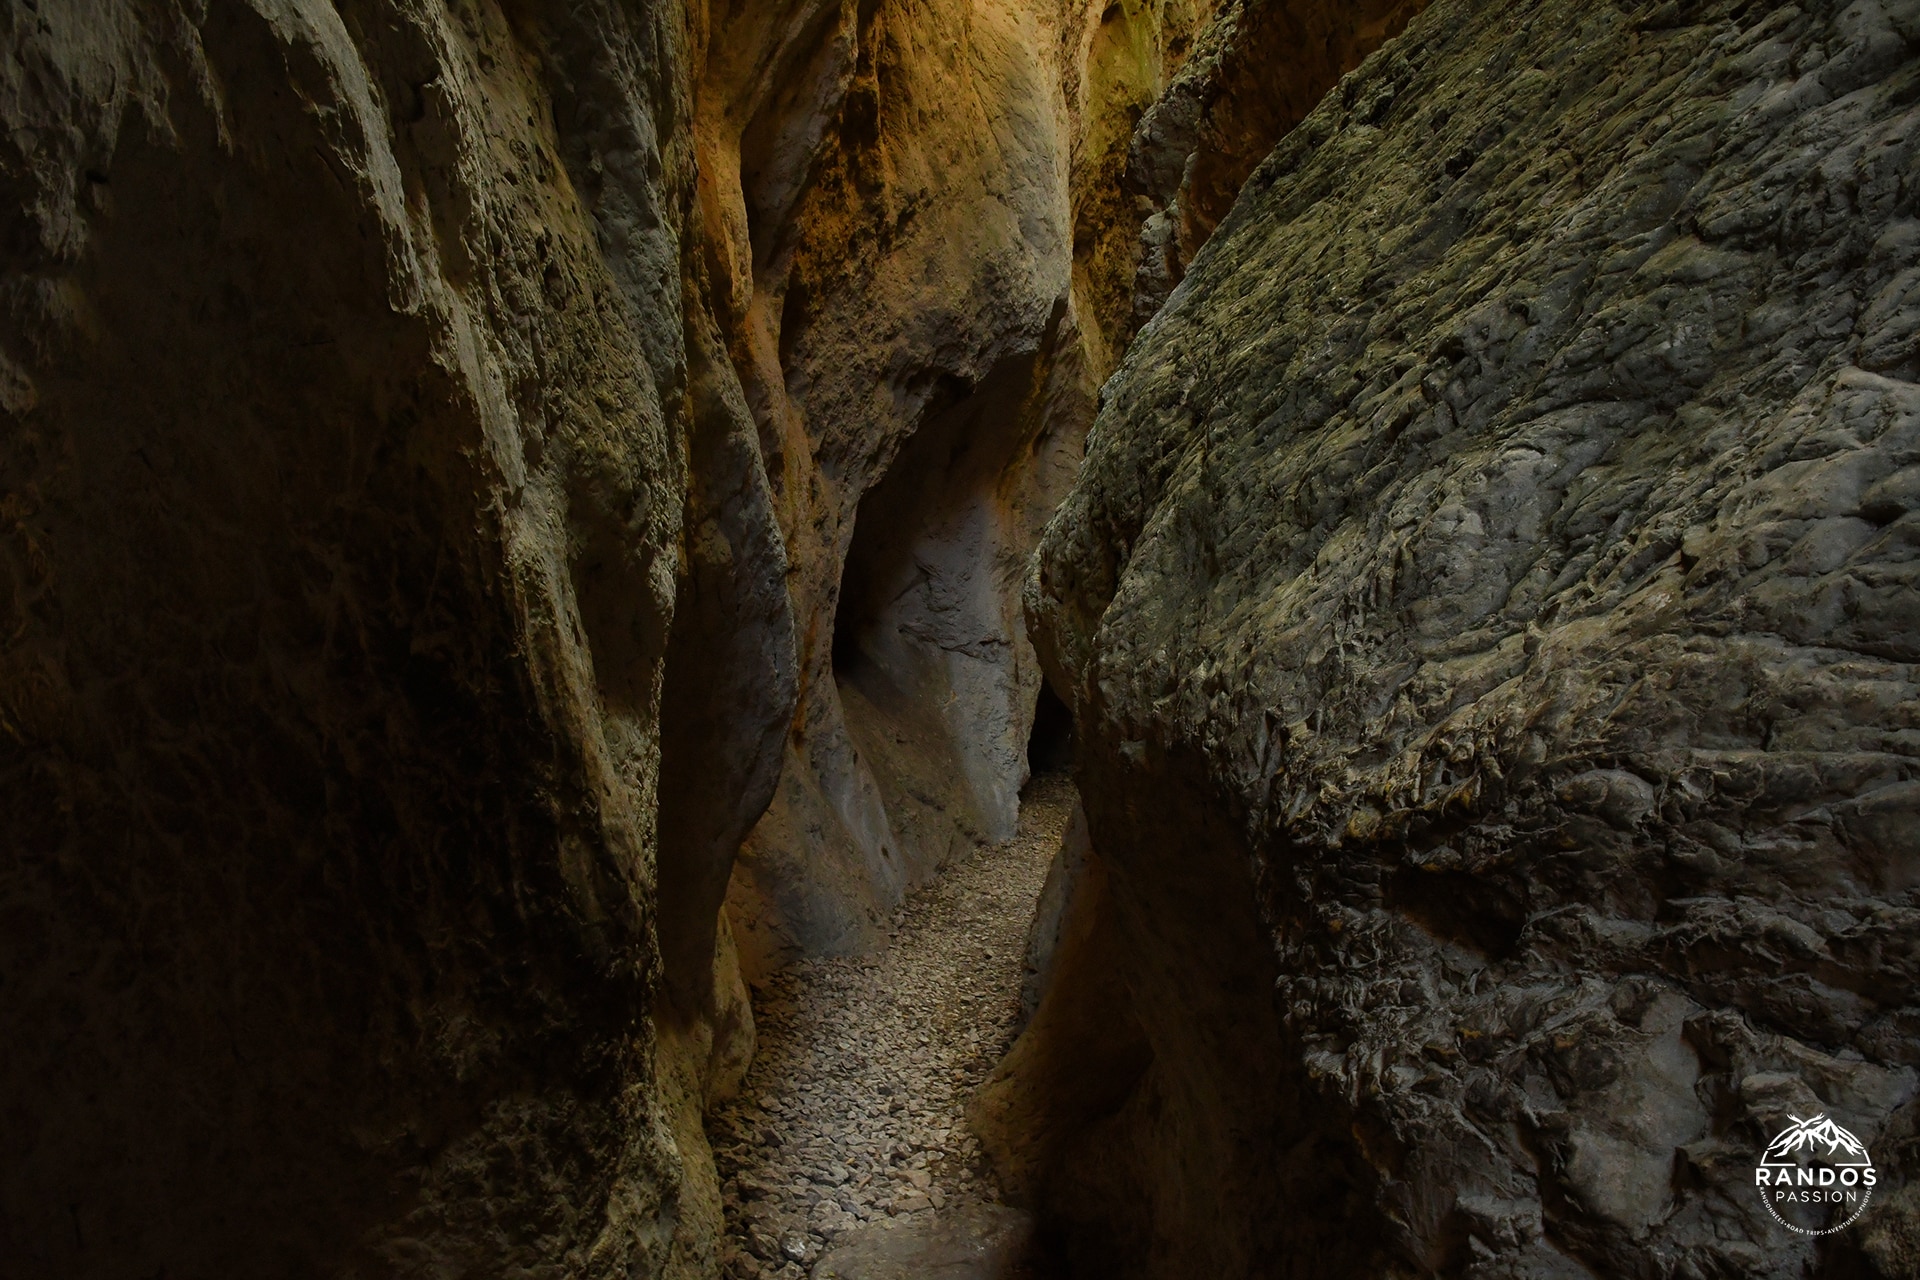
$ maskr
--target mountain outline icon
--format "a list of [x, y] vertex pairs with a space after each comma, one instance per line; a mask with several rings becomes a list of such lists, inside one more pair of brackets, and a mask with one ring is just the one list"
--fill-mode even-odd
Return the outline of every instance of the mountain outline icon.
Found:
[[1852, 1133], [1822, 1113], [1805, 1120], [1789, 1115], [1792, 1124], [1773, 1139], [1760, 1160], [1761, 1165], [1792, 1165], [1798, 1163], [1793, 1157], [1805, 1151], [1833, 1165], [1872, 1165], [1866, 1147]]

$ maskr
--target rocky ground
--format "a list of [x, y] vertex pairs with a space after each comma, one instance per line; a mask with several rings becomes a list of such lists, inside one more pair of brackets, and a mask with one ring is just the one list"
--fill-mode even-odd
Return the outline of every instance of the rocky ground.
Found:
[[798, 962], [755, 991], [759, 1051], [740, 1096], [715, 1113], [708, 1125], [724, 1187], [729, 1276], [797, 1280], [820, 1256], [866, 1227], [927, 1229], [999, 1201], [999, 1189], [962, 1117], [967, 1100], [1015, 1035], [1026, 933], [1046, 872], [1074, 804], [1074, 790], [1064, 775], [1043, 775], [1026, 788], [1016, 837], [951, 865], [937, 882], [913, 894], [894, 918], [889, 947], [875, 955]]

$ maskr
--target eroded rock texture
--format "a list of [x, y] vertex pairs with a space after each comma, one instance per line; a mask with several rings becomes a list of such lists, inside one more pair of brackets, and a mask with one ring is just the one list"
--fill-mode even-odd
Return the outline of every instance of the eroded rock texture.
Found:
[[[1045, 535], [1030, 599], [1042, 661], [1076, 704], [1091, 850], [1058, 924], [1050, 990], [978, 1114], [1012, 1174], [1070, 1232], [1083, 1263], [1112, 1275], [1796, 1276], [1819, 1270], [1911, 1274], [1920, 888], [1915, 468], [1920, 458], [1920, 7], [1912, 3], [1474, 4], [1442, 0], [1326, 100], [1271, 153], [1107, 388], [1080, 480]], [[1769, 1222], [1751, 1185], [1754, 1154], [1788, 1116], [1824, 1110], [1869, 1141], [1885, 1177], [1863, 1230], [1821, 1242]]]
[[[790, 560], [799, 703], [772, 805], [745, 845], [729, 903], [749, 968], [760, 972], [796, 951], [848, 951], [875, 942], [878, 915], [955, 852], [1011, 834], [1039, 677], [1018, 596], [1028, 554], [1075, 471], [1100, 381], [1226, 208], [1245, 173], [1339, 76], [1418, 10], [1412, 1], [1348, 7], [1294, 0], [1226, 9], [1180, 0], [1133, 4], [983, 0], [935, 4], [885, 0], [863, 7], [798, 4], [747, 6], [715, 17], [699, 100], [700, 207], [719, 313], [760, 437]], [[1176, 245], [1158, 228], [1179, 223]]]
[[1139, 226], [1130, 312], [1113, 318], [1115, 328], [1129, 336], [1161, 307], [1191, 261], [1232, 205], [1245, 179], [1285, 133], [1307, 115], [1336, 80], [1405, 26], [1426, 0], [1372, 0], [1346, 5], [1241, 1], [1224, 6], [1200, 35], [1195, 51], [1138, 124], [1129, 147], [1126, 172], [1119, 185], [1151, 210]]
[[[661, 705], [662, 672], [686, 625], [755, 615], [756, 583], [785, 570], [771, 518], [714, 519], [715, 493], [752, 486], [747, 420], [712, 382], [680, 232], [692, 196], [687, 31], [671, 8], [216, 1], [213, 5], [18, 5], [4, 19], [5, 322], [0, 325], [0, 978], [7, 1015], [0, 1067], [0, 1255], [9, 1276], [693, 1274], [710, 1268], [719, 1213], [697, 1120], [704, 1064], [658, 1040], [655, 814], [661, 755], [702, 749]], [[707, 931], [668, 960], [710, 974], [725, 866], [680, 897], [702, 905]], [[689, 1026], [738, 995], [689, 978]], [[784, 729], [776, 651], [762, 677], [764, 720]], [[772, 783], [736, 743], [738, 796]], [[681, 820], [681, 845], [724, 846], [726, 833]], [[734, 573], [709, 553], [715, 523], [736, 540]], [[698, 542], [681, 568], [684, 513]]]
[[[1130, 121], [1165, 84], [1172, 42], [1186, 39], [1202, 15], [1178, 3], [1148, 4], [1102, 23], [1097, 6], [1000, 0], [931, 4], [888, 1], [859, 8], [816, 4], [736, 11], [716, 23], [701, 100], [702, 204], [735, 359], [756, 418], [794, 571], [789, 581], [799, 656], [799, 702], [774, 802], [745, 846], [731, 901], [748, 966], [761, 970], [796, 950], [842, 951], [876, 943], [881, 914], [953, 852], [1012, 833], [1039, 673], [1025, 636], [1019, 593], [1026, 557], [1072, 474], [1107, 355], [1076, 284], [1076, 193], [1117, 173]], [[1081, 175], [1078, 156], [1091, 146], [1106, 167]]]

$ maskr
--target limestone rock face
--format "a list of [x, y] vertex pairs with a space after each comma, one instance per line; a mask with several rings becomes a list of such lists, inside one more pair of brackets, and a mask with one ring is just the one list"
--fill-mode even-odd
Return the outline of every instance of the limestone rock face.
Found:
[[[1109, 1275], [1801, 1275], [1817, 1265], [1900, 1273], [1912, 1239], [1920, 906], [1915, 470], [1920, 451], [1920, 7], [1906, 0], [1775, 5], [1439, 1], [1317, 108], [1267, 157], [1108, 386], [1079, 480], [1045, 535], [1029, 600], [1039, 654], [1076, 711], [1090, 848], [1061, 920], [1047, 996], [978, 1112], [1008, 1171], [1070, 1234], [1083, 1261]], [[1773, 1226], [1753, 1189], [1752, 1160], [1786, 1115], [1825, 1110], [1867, 1141], [1883, 1171], [1879, 1225], [1822, 1245]]]
[[[1039, 677], [1019, 597], [1028, 555], [1076, 469], [1100, 381], [1218, 219], [1251, 165], [1338, 77], [1418, 10], [1413, 0], [1350, 7], [1303, 0], [1230, 7], [1176, 0], [1101, 5], [1081, 0], [884, 1], [857, 9], [787, 1], [716, 11], [697, 97], [701, 214], [718, 319], [757, 428], [789, 557], [798, 704], [773, 802], [744, 845], [729, 901], [747, 969], [761, 972], [794, 951], [836, 952], [873, 944], [877, 916], [956, 851], [1011, 834]], [[1172, 218], [1183, 227], [1171, 258], [1151, 230]]]
[[[39, 5], [10, 10], [0, 82], [7, 258], [0, 358], [0, 968], [7, 1050], [0, 1057], [0, 1255], [13, 1276], [692, 1274], [709, 1267], [718, 1209], [690, 1184], [706, 1156], [656, 1061], [656, 813], [667, 653], [706, 617], [757, 617], [785, 569], [770, 512], [756, 524], [732, 406], [706, 387], [710, 353], [690, 354], [681, 231], [692, 196], [687, 31], [671, 8], [218, 1], [212, 4]], [[766, 624], [762, 719], [783, 733], [778, 624]], [[724, 871], [704, 892], [709, 976]], [[727, 766], [766, 791], [750, 740]], [[682, 572], [682, 521], [691, 509], [697, 542]], [[701, 829], [681, 843], [718, 848], [726, 832]]]
[[755, 420], [788, 550], [799, 699], [772, 805], [744, 845], [729, 906], [748, 969], [761, 972], [795, 950], [838, 952], [874, 943], [878, 915], [955, 851], [1012, 834], [1039, 671], [1025, 636], [1020, 594], [1027, 556], [1076, 467], [1097, 381], [1110, 365], [1078, 275], [1076, 210], [1122, 171], [1130, 120], [1160, 91], [1203, 12], [1166, 0], [1103, 22], [1097, 5], [1007, 0], [931, 4], [889, 0], [858, 8], [800, 4], [751, 6], [716, 17], [698, 100], [702, 211], [729, 349]]

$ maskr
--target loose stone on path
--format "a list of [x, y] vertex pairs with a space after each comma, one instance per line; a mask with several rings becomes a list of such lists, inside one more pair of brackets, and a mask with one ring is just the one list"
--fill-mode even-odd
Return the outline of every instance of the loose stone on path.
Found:
[[823, 1254], [865, 1226], [881, 1229], [989, 1220], [982, 1207], [1000, 1204], [999, 1188], [964, 1120], [966, 1102], [1012, 1041], [1017, 1017], [1026, 935], [1048, 867], [1076, 798], [1068, 779], [1045, 774], [1028, 785], [1015, 838], [949, 864], [936, 882], [912, 894], [894, 919], [891, 944], [876, 955], [799, 962], [773, 977], [754, 997], [759, 1051], [739, 1097], [717, 1109], [707, 1124], [722, 1182], [727, 1231], [726, 1273], [738, 1280], [800, 1280]]

